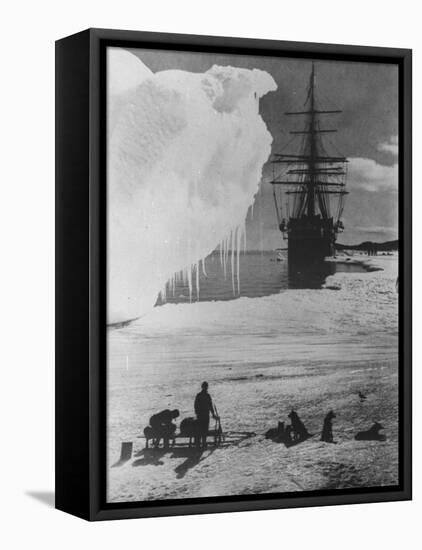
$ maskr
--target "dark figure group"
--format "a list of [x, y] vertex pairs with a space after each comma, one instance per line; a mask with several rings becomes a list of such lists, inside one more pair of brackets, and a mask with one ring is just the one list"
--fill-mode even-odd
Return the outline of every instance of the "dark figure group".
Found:
[[291, 426], [285, 427], [285, 422], [278, 422], [277, 428], [270, 428], [265, 434], [266, 439], [270, 439], [275, 442], [281, 443], [282, 441], [287, 447], [292, 440], [291, 431]]
[[[309, 433], [305, 425], [293, 409], [288, 416], [291, 421], [291, 425], [285, 426], [284, 422], [278, 422], [278, 427], [269, 429], [265, 434], [266, 438], [279, 443], [283, 443], [288, 447], [304, 441], [313, 435]], [[370, 429], [358, 432], [355, 437], [355, 440], [367, 440], [386, 441], [386, 435], [378, 433], [385, 428], [380, 423], [375, 422]], [[321, 433], [320, 441], [328, 443], [335, 443], [333, 435], [333, 421], [336, 417], [334, 411], [330, 410], [325, 416]]]
[[284, 443], [287, 447], [301, 442], [312, 436], [296, 412], [293, 410], [288, 414], [291, 424], [286, 426], [284, 422], [278, 422], [277, 428], [272, 428], [266, 432], [265, 437], [277, 442]]
[[144, 429], [144, 433], [148, 447], [149, 440], [152, 440], [154, 447], [158, 447], [161, 439], [163, 439], [164, 449], [169, 447], [170, 440], [174, 440], [174, 436], [176, 431], [176, 426], [173, 422], [179, 415], [179, 409], [172, 410], [166, 409], [152, 416], [149, 421], [149, 425]]
[[[179, 437], [189, 438], [189, 448], [194, 441], [196, 449], [205, 449], [207, 445], [207, 436], [214, 436], [214, 445], [219, 445], [224, 438], [219, 417], [211, 397], [208, 392], [208, 382], [202, 382], [201, 391], [195, 396], [194, 409], [196, 417], [189, 417], [181, 420]], [[147, 449], [151, 440], [154, 447], [158, 448], [162, 438], [164, 448], [169, 448], [170, 442], [175, 443], [176, 433], [177, 428], [174, 420], [179, 417], [179, 409], [172, 410], [166, 409], [150, 417], [149, 424], [144, 430]], [[286, 426], [284, 422], [278, 422], [277, 427], [269, 429], [265, 434], [266, 438], [279, 443], [283, 443], [288, 447], [302, 442], [313, 436], [308, 430], [296, 411], [292, 409], [288, 416], [290, 423]], [[324, 418], [321, 434], [320, 441], [328, 443], [335, 443], [333, 435], [333, 420], [337, 417], [331, 409]], [[371, 440], [386, 441], [386, 436], [378, 432], [384, 428], [376, 421], [371, 428], [365, 431], [358, 432], [355, 437], [356, 440]], [[216, 429], [210, 431], [209, 427], [211, 415], [216, 420]], [[362, 404], [368, 397], [359, 391], [358, 395]]]
[[[183, 419], [180, 425], [180, 436], [189, 438], [189, 447], [194, 440], [196, 448], [206, 448], [207, 444], [207, 437], [210, 433], [209, 431], [210, 415], [219, 423], [219, 430], [221, 433], [221, 425], [210, 395], [208, 392], [208, 382], [202, 382], [201, 391], [196, 395], [194, 407], [196, 418], [190, 417]], [[179, 417], [179, 411], [176, 409], [172, 411], [166, 409], [152, 416], [149, 421], [149, 425], [144, 429], [144, 433], [147, 449], [150, 439], [156, 449], [159, 445], [162, 438], [164, 448], [168, 448], [171, 440], [174, 444], [177, 425], [172, 421]], [[216, 442], [216, 434], [213, 434]]]

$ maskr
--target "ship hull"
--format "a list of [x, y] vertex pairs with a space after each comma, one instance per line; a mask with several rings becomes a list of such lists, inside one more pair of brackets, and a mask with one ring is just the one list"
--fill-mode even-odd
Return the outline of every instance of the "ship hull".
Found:
[[335, 234], [332, 218], [324, 220], [319, 216], [314, 216], [295, 219], [291, 219], [289, 223], [288, 242], [288, 258], [290, 263], [296, 263], [311, 264], [333, 255], [335, 250], [336, 232]]

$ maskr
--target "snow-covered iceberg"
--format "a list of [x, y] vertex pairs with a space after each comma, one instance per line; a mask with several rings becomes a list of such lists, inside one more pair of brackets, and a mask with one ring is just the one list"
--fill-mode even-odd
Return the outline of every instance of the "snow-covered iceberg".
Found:
[[108, 157], [107, 178], [108, 200], [108, 321], [112, 323], [139, 317], [153, 307], [159, 293], [176, 272], [183, 271], [192, 288], [192, 273], [197, 275], [200, 261], [221, 243], [227, 259], [227, 248], [239, 249], [248, 208], [252, 204], [261, 179], [262, 167], [270, 155], [272, 137], [259, 114], [259, 98], [277, 88], [273, 78], [265, 71], [215, 66], [203, 74], [176, 70], [153, 73], [135, 56], [118, 48], [108, 50]]

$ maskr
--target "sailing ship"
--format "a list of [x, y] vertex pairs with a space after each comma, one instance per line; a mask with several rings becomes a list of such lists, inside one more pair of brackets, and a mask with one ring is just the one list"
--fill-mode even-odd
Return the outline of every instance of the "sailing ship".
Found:
[[[338, 131], [332, 128], [321, 127], [320, 119], [343, 112], [339, 110], [322, 110], [317, 103], [315, 88], [315, 63], [313, 62], [303, 110], [283, 113], [287, 116], [304, 117], [304, 126], [300, 130], [290, 131], [293, 137], [286, 147], [296, 139], [301, 138], [300, 149], [293, 154], [280, 152], [275, 154], [272, 160], [273, 166], [280, 165], [280, 171], [277, 175], [273, 171], [273, 194], [279, 227], [284, 239], [288, 239], [288, 263], [312, 264], [334, 254], [337, 235], [345, 229], [341, 219], [343, 213], [347, 172], [347, 159], [340, 153], [328, 153], [323, 135]], [[286, 210], [283, 218], [283, 206]]]

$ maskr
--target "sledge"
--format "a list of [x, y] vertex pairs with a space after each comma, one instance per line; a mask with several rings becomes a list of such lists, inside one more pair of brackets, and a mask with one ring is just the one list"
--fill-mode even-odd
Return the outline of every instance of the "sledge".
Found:
[[[191, 447], [196, 444], [196, 440], [197, 434], [193, 432], [185, 433], [178, 431], [168, 437], [168, 448], [173, 448], [176, 446], [184, 446]], [[222, 429], [220, 418], [216, 417], [214, 429], [209, 430], [207, 434], [207, 444], [208, 442], [208, 438], [212, 438], [213, 445], [218, 448], [225, 440], [225, 434]], [[153, 448], [160, 448], [160, 442], [162, 439], [162, 446], [164, 449], [164, 437], [160, 434], [151, 429], [144, 436], [146, 443], [146, 449], [150, 449], [150, 442]]]

